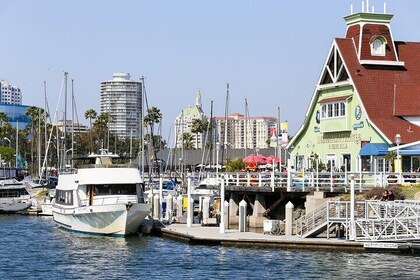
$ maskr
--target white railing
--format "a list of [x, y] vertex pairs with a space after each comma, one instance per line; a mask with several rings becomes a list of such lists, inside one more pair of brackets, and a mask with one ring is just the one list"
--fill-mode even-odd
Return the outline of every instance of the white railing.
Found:
[[135, 195], [120, 195], [116, 196], [102, 196], [94, 197], [93, 200], [85, 199], [80, 199], [80, 203], [79, 201], [81, 207], [86, 206], [110, 205], [115, 204], [126, 204], [130, 202], [131, 203], [137, 203], [137, 196]]
[[[402, 240], [416, 240], [420, 239], [420, 201], [391, 201], [387, 202], [381, 201], [358, 201], [355, 203], [354, 222], [355, 241], [379, 241]], [[296, 221], [296, 234], [303, 237], [320, 226], [325, 226], [327, 234], [327, 238], [329, 237], [330, 227], [339, 224], [343, 225], [347, 230], [347, 239], [349, 236], [350, 226], [350, 202], [346, 201], [330, 201], [314, 210], [314, 212], [307, 214]]]
[[222, 176], [226, 175], [226, 186], [244, 186], [280, 188], [296, 188], [305, 191], [309, 188], [317, 190], [323, 190], [327, 189], [333, 191], [337, 188], [348, 192], [350, 184], [350, 177], [354, 177], [356, 190], [361, 191], [367, 190], [373, 187], [386, 187], [393, 184], [420, 184], [420, 173], [385, 173], [363, 172], [290, 172], [290, 175], [286, 172], [239, 172], [235, 173], [230, 173], [218, 174]]

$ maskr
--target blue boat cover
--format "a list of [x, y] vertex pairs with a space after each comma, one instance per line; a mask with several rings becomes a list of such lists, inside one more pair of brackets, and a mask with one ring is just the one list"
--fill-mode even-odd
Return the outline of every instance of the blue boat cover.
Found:
[[383, 156], [387, 154], [389, 146], [387, 144], [381, 143], [368, 143], [362, 147], [359, 153], [360, 156]]

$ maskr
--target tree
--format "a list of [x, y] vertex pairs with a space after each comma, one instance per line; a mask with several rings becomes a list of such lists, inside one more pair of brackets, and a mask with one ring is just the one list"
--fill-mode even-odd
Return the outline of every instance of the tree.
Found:
[[25, 115], [30, 117], [30, 121], [26, 129], [30, 128], [30, 133], [32, 137], [31, 146], [31, 173], [32, 175], [35, 171], [34, 167], [34, 154], [38, 154], [33, 152], [38, 152], [38, 144], [37, 142], [38, 136], [40, 132], [38, 129], [39, 125], [41, 128], [44, 124], [44, 121], [42, 117], [44, 113], [44, 109], [34, 106], [30, 106], [25, 113]]
[[193, 119], [192, 122], [192, 127], [191, 132], [196, 134], [196, 144], [195, 146], [198, 150], [198, 134], [206, 131], [209, 125], [209, 122], [205, 120], [195, 119]]
[[96, 119], [97, 117], [97, 112], [93, 109], [88, 109], [85, 113], [84, 115], [86, 119], [89, 119], [90, 129], [90, 152], [94, 151], [91, 149], [93, 148], [92, 145], [93, 145], [92, 142], [92, 119]]
[[96, 131], [98, 135], [98, 140], [102, 138], [102, 142], [105, 138], [106, 140], [106, 134], [108, 127], [108, 123], [110, 122], [111, 118], [110, 119], [110, 114], [106, 112], [102, 112], [96, 119], [94, 123], [93, 124], [94, 128]]
[[245, 168], [246, 164], [244, 163], [242, 158], [235, 158], [233, 159], [229, 159], [226, 164], [226, 171], [229, 172], [235, 172], [243, 170]]
[[184, 149], [188, 150], [192, 150], [193, 148], [193, 139], [192, 135], [188, 132], [184, 132], [182, 136], [183, 144]]
[[147, 113], [144, 118], [144, 124], [149, 130], [150, 137], [151, 141], [149, 144], [150, 150], [151, 151], [153, 155], [153, 159], [156, 159], [157, 157], [154, 147], [155, 146], [153, 142], [154, 140], [154, 125], [160, 123], [162, 118], [162, 114], [158, 108], [156, 107], [152, 107], [147, 109]]

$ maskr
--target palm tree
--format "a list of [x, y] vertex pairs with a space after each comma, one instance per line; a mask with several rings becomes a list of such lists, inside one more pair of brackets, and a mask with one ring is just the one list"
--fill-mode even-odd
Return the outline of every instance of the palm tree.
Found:
[[6, 113], [2, 112], [0, 112], [0, 135], [2, 139], [7, 136], [9, 136], [8, 133], [10, 129], [11, 128], [9, 123], [7, 122], [9, 121]]
[[110, 120], [110, 114], [106, 112], [102, 112], [96, 119], [93, 125], [96, 129], [98, 131], [98, 135], [100, 139], [101, 138], [103, 134], [103, 138], [101, 139], [106, 139], [106, 132], [108, 128], [108, 124]]
[[144, 118], [144, 124], [148, 129], [149, 127], [149, 131], [151, 142], [149, 146], [150, 147], [153, 154], [153, 159], [157, 159], [156, 151], [154, 148], [154, 142], [153, 144], [154, 138], [154, 125], [160, 123], [162, 118], [162, 114], [158, 108], [156, 107], [152, 107], [148, 109], [147, 108], [147, 113]]
[[208, 121], [204, 120], [197, 119], [193, 119], [192, 122], [192, 127], [191, 132], [196, 134], [196, 144], [195, 146], [197, 150], [198, 148], [198, 134], [201, 133], [202, 133], [207, 130], [209, 123]]
[[34, 106], [30, 106], [25, 113], [25, 115], [30, 117], [30, 121], [28, 125], [30, 128], [30, 134], [32, 135], [31, 148], [31, 173], [33, 174], [35, 170], [34, 167], [34, 147], [37, 147], [37, 137], [40, 132], [39, 130], [38, 132], [38, 125], [37, 125], [39, 122], [39, 126], [43, 126], [44, 122], [43, 118], [42, 117], [44, 113], [44, 109]]
[[97, 112], [93, 109], [88, 109], [85, 113], [84, 115], [86, 119], [89, 119], [90, 129], [90, 152], [92, 152], [92, 119], [96, 119], [97, 117]]
[[193, 139], [192, 135], [188, 132], [184, 132], [186, 133], [183, 133], [182, 137], [183, 141], [183, 146], [186, 150], [190, 150], [193, 149]]

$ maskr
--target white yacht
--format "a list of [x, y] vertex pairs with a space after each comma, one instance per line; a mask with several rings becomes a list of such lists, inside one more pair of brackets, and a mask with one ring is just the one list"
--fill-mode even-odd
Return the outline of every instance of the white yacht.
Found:
[[137, 168], [126, 165], [122, 165], [112, 164], [111, 158], [118, 158], [117, 155], [108, 154], [106, 151], [102, 151], [100, 155], [90, 155], [84, 159], [90, 161], [89, 165], [63, 173], [59, 175], [55, 198], [52, 206], [52, 210], [54, 221], [60, 226], [70, 230], [87, 233], [118, 236], [124, 236], [136, 233], [140, 225], [146, 216], [150, 214], [150, 205], [144, 202], [143, 193], [140, 174]]
[[32, 205], [30, 200], [30, 196], [28, 191], [25, 185], [21, 182], [14, 179], [4, 179], [0, 181], [0, 213], [15, 213], [23, 211], [28, 209]]

